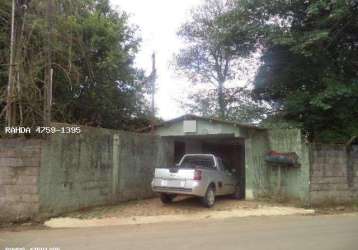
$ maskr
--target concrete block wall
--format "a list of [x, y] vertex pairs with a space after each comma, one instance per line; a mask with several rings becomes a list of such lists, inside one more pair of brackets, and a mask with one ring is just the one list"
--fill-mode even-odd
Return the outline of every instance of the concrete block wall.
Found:
[[82, 131], [81, 134], [55, 134], [51, 136], [43, 143], [39, 183], [40, 203], [40, 211], [42, 217], [51, 216], [92, 206], [110, 204], [112, 200], [113, 138], [111, 131], [103, 129], [81, 127]]
[[58, 134], [51, 136], [47, 142], [43, 144], [39, 189], [40, 193], [40, 211], [42, 215], [51, 216], [92, 206], [112, 204], [117, 202], [134, 199], [141, 199], [155, 196], [150, 185], [155, 167], [171, 164], [174, 146], [160, 137], [147, 134], [139, 134], [121, 131], [89, 127], [81, 127], [82, 131], [80, 135], [64, 135]]
[[345, 145], [330, 145], [316, 144], [311, 146], [311, 159], [310, 182], [310, 196], [311, 204], [315, 205], [329, 203], [335, 203], [358, 202], [358, 147], [354, 146], [348, 152]]
[[25, 220], [33, 217], [39, 213], [39, 200], [38, 179], [40, 170], [41, 150], [41, 140], [11, 139], [1, 139], [0, 142], [0, 222], [5, 222], [17, 220]]
[[154, 196], [150, 184], [155, 166], [165, 166], [173, 164], [174, 148], [173, 142], [151, 135], [146, 135], [106, 129], [87, 127], [81, 127], [81, 134], [55, 134], [50, 136], [45, 140], [19, 139], [0, 139], [0, 222], [19, 221], [37, 217], [42, 218], [80, 209], [100, 205], [106, 205], [133, 199], [140, 199]]

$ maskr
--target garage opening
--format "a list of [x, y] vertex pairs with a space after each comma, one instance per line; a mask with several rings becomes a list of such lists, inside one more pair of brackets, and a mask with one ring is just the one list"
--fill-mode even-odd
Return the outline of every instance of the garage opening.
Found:
[[181, 158], [185, 154], [196, 154], [202, 153], [213, 154], [221, 158], [226, 166], [229, 168], [236, 169], [236, 173], [238, 176], [240, 187], [240, 197], [245, 198], [245, 153], [244, 138], [236, 138], [230, 135], [231, 136], [222, 136], [218, 137], [212, 136], [204, 136], [182, 137], [174, 137], [174, 159], [177, 164]]
[[175, 163], [178, 163], [182, 157], [185, 153], [185, 142], [179, 141], [175, 141], [174, 144], [174, 157]]

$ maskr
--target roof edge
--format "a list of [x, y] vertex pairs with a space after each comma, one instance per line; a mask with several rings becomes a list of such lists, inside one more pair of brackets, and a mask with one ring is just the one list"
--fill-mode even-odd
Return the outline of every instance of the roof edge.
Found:
[[140, 132], [145, 132], [152, 129], [154, 126], [154, 130], [155, 128], [164, 126], [167, 124], [169, 124], [185, 120], [193, 119], [198, 120], [202, 120], [212, 122], [227, 124], [245, 128], [260, 130], [267, 130], [267, 128], [264, 128], [249, 124], [244, 124], [237, 122], [225, 120], [214, 118], [204, 117], [192, 114], [186, 114], [176, 118], [165, 121], [154, 125], [153, 127], [151, 126], [146, 127], [139, 130], [137, 131]]

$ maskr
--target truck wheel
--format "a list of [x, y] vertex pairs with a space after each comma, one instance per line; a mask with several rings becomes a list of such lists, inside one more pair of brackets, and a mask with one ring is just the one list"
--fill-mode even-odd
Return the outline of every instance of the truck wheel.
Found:
[[162, 193], [160, 195], [160, 199], [162, 203], [167, 204], [172, 202], [175, 197], [175, 195], [168, 194]]
[[235, 187], [235, 190], [232, 196], [234, 199], [241, 199], [241, 189], [239, 184], [238, 183]]
[[201, 198], [201, 200], [204, 206], [210, 208], [215, 204], [215, 189], [213, 185], [210, 185], [207, 190], [204, 197]]

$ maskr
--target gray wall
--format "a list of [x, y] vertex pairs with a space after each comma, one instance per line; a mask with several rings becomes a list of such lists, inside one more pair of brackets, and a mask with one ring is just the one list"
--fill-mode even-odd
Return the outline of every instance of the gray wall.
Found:
[[82, 127], [82, 133], [78, 135], [60, 134], [55, 134], [44, 140], [0, 140], [0, 222], [23, 220], [36, 217], [46, 217], [93, 206], [111, 204], [126, 200], [147, 198], [153, 196], [150, 185], [155, 167], [173, 164], [174, 148], [173, 143], [154, 135], [138, 134], [120, 131], [87, 127]]
[[155, 166], [172, 164], [173, 144], [157, 136], [131, 133], [127, 132], [87, 127], [82, 127], [81, 135], [54, 135], [43, 145], [40, 178], [40, 213], [48, 215], [52, 215], [87, 207], [114, 203], [120, 201], [153, 197], [150, 184]]
[[136, 134], [122, 133], [119, 136], [119, 168], [118, 181], [119, 183], [116, 191], [117, 197], [120, 200], [139, 199], [153, 196], [150, 184], [152, 179], [155, 167], [167, 167], [174, 164], [174, 146], [172, 141], [155, 136], [142, 134], [140, 135]]
[[245, 172], [246, 176], [245, 181], [245, 198], [249, 200], [259, 198], [265, 196], [271, 196], [269, 188], [269, 180], [268, 176], [266, 163], [264, 160], [265, 155], [270, 149], [268, 135], [266, 131], [255, 131], [251, 130], [253, 131], [249, 131], [249, 136], [245, 140]]
[[[284, 200], [285, 198], [292, 199], [297, 199], [305, 204], [309, 204], [309, 180], [310, 172], [309, 149], [309, 145], [303, 141], [303, 137], [299, 129], [273, 129], [268, 131], [270, 148], [272, 150], [280, 152], [295, 152], [298, 156], [299, 166], [295, 167], [282, 167], [279, 170], [277, 166], [272, 166], [271, 164], [267, 164], [268, 168], [268, 175], [270, 179], [270, 189], [273, 194], [281, 195]], [[281, 183], [279, 183], [279, 174], [281, 174]]]
[[[121, 131], [87, 127], [82, 127], [82, 133], [78, 135], [55, 134], [46, 140], [22, 139], [0, 139], [0, 221], [25, 220], [39, 215], [46, 216], [57, 215], [65, 212], [98, 205], [104, 205], [132, 199], [139, 199], [153, 196], [150, 185], [154, 168], [173, 164], [174, 150], [173, 142], [154, 135], [129, 133]], [[312, 204], [320, 204], [326, 202], [347, 202], [358, 201], [358, 148], [354, 147], [349, 152], [344, 145], [311, 145], [310, 149], [302, 140], [301, 133], [297, 130], [278, 130], [274, 131], [253, 131], [245, 141], [246, 177], [246, 199], [255, 198], [261, 195], [281, 195], [306, 201], [308, 196]], [[268, 166], [263, 158], [269, 149], [285, 152], [297, 152], [302, 167], [295, 169], [288, 169], [282, 172], [282, 189], [277, 194], [277, 171]]]
[[311, 174], [310, 195], [312, 204], [337, 203], [354, 202], [358, 202], [358, 147], [356, 146], [347, 151], [346, 146], [344, 145], [329, 145], [317, 144], [311, 146]]
[[[246, 199], [252, 199], [266, 197], [274, 198], [279, 200], [286, 199], [293, 199], [305, 204], [309, 202], [309, 148], [307, 144], [303, 142], [300, 130], [296, 129], [274, 129], [266, 131], [257, 131], [251, 130], [248, 137], [245, 141]], [[265, 155], [271, 150], [282, 152], [294, 152], [298, 153], [300, 166], [298, 167], [280, 167], [269, 164], [265, 161]]]
[[110, 203], [112, 200], [112, 170], [113, 166], [112, 155], [112, 136], [111, 132], [106, 130], [89, 128], [84, 130], [80, 135], [66, 135], [58, 134], [50, 136], [43, 146], [39, 184], [40, 200], [40, 210], [43, 215], [51, 215], [86, 207]]
[[38, 213], [39, 209], [38, 178], [40, 166], [41, 150], [41, 141], [39, 140], [11, 139], [1, 139], [0, 142], [0, 221], [25, 220], [34, 216]]

